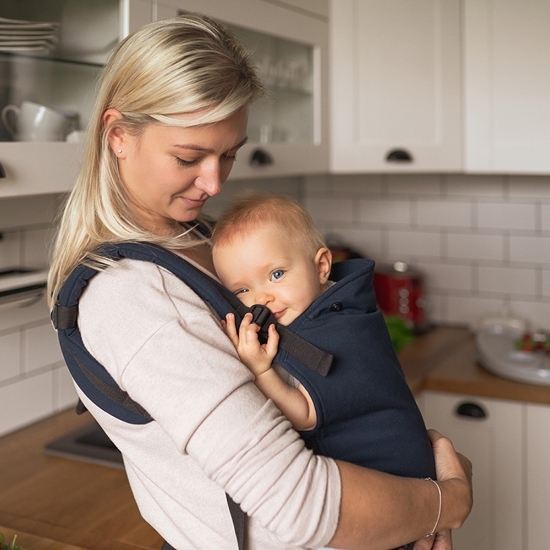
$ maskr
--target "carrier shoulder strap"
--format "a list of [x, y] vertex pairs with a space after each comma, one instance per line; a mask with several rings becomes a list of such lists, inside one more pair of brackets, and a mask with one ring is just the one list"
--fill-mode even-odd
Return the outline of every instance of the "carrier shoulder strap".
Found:
[[[81, 264], [70, 275], [60, 293], [57, 302], [52, 311], [52, 322], [57, 330], [62, 350], [72, 375], [79, 386], [97, 405], [118, 418], [131, 423], [143, 423], [152, 420], [147, 412], [122, 391], [104, 368], [87, 351], [82, 341], [77, 322], [79, 299], [88, 282], [99, 271]], [[169, 270], [181, 279], [223, 318], [229, 313], [235, 313], [238, 326], [246, 313], [251, 312], [255, 321], [261, 328], [259, 335], [262, 342], [266, 340], [269, 326], [277, 321], [266, 307], [259, 305], [248, 308], [229, 291], [216, 281], [175, 254], [159, 246], [146, 243], [122, 243], [115, 245], [109, 245], [101, 250], [101, 255], [112, 260], [126, 258], [152, 262]], [[285, 326], [276, 325], [280, 337], [279, 346], [307, 367], [322, 376], [328, 375], [333, 357], [297, 335]]]

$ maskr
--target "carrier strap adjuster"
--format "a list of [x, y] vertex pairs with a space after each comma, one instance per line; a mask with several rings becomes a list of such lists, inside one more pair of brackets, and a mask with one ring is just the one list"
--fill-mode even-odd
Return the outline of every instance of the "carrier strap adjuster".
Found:
[[61, 306], [58, 302], [53, 308], [51, 314], [51, 318], [53, 325], [56, 330], [63, 330], [75, 328], [78, 314], [78, 306]]

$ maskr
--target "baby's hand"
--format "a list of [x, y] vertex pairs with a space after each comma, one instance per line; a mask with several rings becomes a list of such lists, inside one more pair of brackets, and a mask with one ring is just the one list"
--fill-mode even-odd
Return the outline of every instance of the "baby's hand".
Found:
[[252, 313], [247, 313], [241, 323], [238, 333], [236, 327], [235, 318], [233, 314], [227, 314], [225, 323], [221, 322], [223, 327], [236, 349], [240, 358], [247, 367], [252, 371], [255, 376], [259, 376], [268, 370], [277, 352], [279, 337], [274, 324], [270, 326], [268, 332], [268, 340], [266, 344], [260, 344], [258, 334], [260, 327], [252, 322]]

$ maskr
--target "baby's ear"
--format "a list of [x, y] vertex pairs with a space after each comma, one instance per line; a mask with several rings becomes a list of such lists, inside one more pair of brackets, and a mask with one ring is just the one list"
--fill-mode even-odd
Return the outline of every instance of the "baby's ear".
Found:
[[315, 263], [319, 276], [320, 285], [324, 285], [327, 281], [329, 277], [331, 271], [332, 261], [332, 253], [328, 248], [324, 247], [318, 250], [315, 256]]

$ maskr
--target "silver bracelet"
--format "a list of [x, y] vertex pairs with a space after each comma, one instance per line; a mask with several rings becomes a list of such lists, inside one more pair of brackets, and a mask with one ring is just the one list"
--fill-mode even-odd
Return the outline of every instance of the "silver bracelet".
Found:
[[428, 477], [423, 479], [433, 482], [437, 488], [439, 496], [439, 508], [436, 522], [431, 532], [427, 535], [424, 537], [429, 537], [434, 535], [438, 526], [440, 520], [442, 508], [442, 494], [441, 489], [437, 481], [433, 480], [433, 479]]

